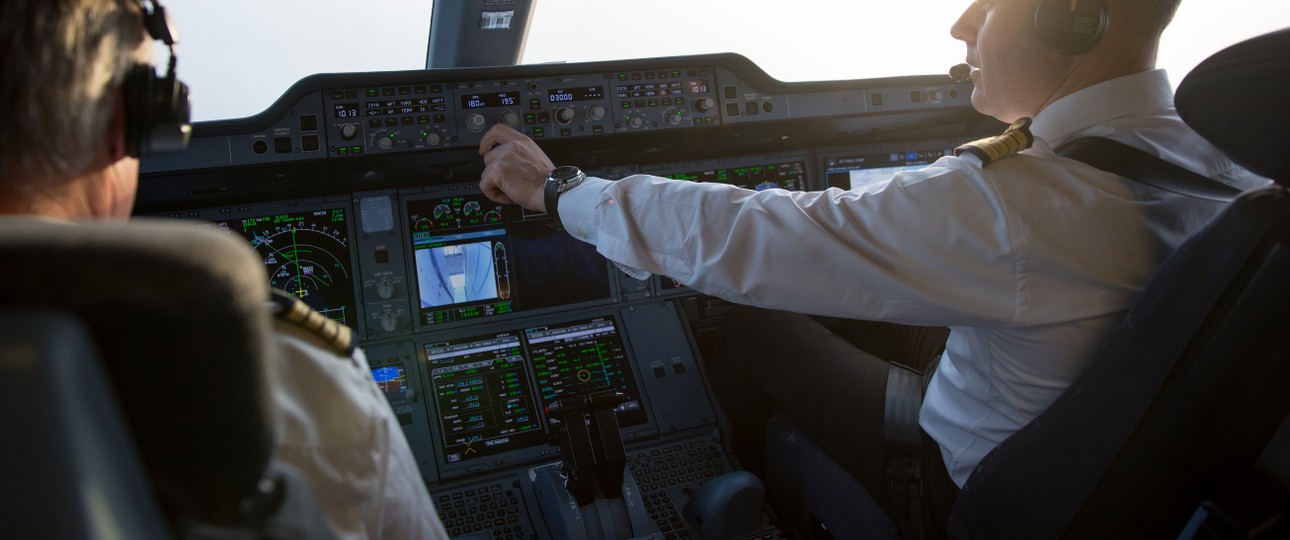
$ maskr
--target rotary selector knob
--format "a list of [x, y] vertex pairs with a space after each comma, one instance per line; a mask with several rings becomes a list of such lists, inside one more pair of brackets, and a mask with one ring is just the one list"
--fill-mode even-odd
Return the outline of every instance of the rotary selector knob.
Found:
[[644, 120], [641, 115], [636, 115], [628, 118], [628, 124], [630, 128], [635, 129], [641, 128], [644, 124]]
[[480, 113], [471, 113], [466, 120], [467, 129], [473, 132], [477, 132], [482, 131], [485, 126], [486, 122], [485, 118]]
[[386, 135], [378, 138], [376, 142], [378, 147], [383, 150], [388, 150], [392, 148], [393, 144], [393, 140], [390, 136]]
[[427, 145], [432, 146], [436, 146], [440, 145], [443, 141], [442, 135], [436, 132], [428, 133], [425, 139]]
[[603, 106], [596, 105], [588, 108], [587, 113], [588, 118], [593, 121], [600, 121], [605, 117], [606, 111]]
[[665, 115], [666, 120], [669, 125], [673, 126], [677, 126], [681, 124], [684, 119], [684, 115], [683, 111], [677, 110], [668, 110]]
[[381, 299], [389, 299], [393, 294], [393, 285], [389, 279], [382, 279], [377, 284], [377, 292]]
[[695, 109], [699, 112], [706, 112], [710, 110], [714, 107], [715, 103], [713, 99], [709, 97], [702, 97], [694, 100]]
[[562, 107], [555, 110], [555, 117], [557, 122], [562, 125], [570, 123], [575, 118], [575, 112], [570, 108], [566, 107]]
[[517, 128], [519, 124], [519, 114], [513, 111], [505, 111], [499, 116], [499, 122], [510, 127]]
[[387, 332], [392, 332], [397, 329], [398, 319], [396, 314], [391, 312], [387, 312], [381, 317], [380, 324], [383, 330]]
[[346, 140], [350, 140], [354, 138], [358, 133], [358, 129], [357, 125], [351, 123], [347, 123], [340, 126], [340, 134], [342, 138]]

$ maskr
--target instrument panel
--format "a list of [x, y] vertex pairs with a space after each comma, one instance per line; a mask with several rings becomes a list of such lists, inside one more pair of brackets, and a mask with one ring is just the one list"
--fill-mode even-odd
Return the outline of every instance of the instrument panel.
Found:
[[[678, 181], [723, 182], [751, 189], [851, 189], [902, 170], [926, 165], [998, 125], [970, 110], [970, 88], [940, 76], [816, 83], [780, 83], [736, 54], [602, 63], [319, 75], [300, 80], [265, 112], [250, 118], [198, 124], [188, 152], [143, 161], [137, 214], [193, 220], [243, 238], [262, 259], [270, 285], [289, 291], [325, 315], [351, 327], [405, 433], [446, 525], [454, 536], [489, 530], [496, 536], [557, 538], [542, 521], [534, 472], [559, 460], [559, 417], [547, 411], [560, 395], [609, 389], [624, 395], [615, 415], [629, 456], [628, 465], [654, 515], [680, 539], [690, 534], [675, 524], [681, 493], [735, 467], [725, 450], [720, 411], [708, 391], [695, 334], [699, 320], [719, 315], [723, 305], [664, 275], [636, 280], [557, 227], [547, 215], [492, 202], [480, 193], [478, 144], [488, 127], [506, 124], [537, 140], [557, 163], [579, 164], [589, 175], [612, 179], [650, 173]], [[482, 500], [497, 507], [478, 515], [468, 506]]]

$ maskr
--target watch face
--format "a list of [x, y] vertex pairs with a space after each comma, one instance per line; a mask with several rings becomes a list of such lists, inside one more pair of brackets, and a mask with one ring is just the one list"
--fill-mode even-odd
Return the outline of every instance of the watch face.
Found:
[[572, 180], [580, 175], [581, 171], [577, 167], [571, 166], [561, 166], [554, 169], [549, 176], [550, 180], [557, 182], [562, 184]]

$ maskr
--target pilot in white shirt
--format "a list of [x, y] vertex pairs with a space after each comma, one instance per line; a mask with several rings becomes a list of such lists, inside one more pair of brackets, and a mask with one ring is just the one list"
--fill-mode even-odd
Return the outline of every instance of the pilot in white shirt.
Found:
[[[311, 487], [328, 526], [338, 539], [448, 539], [448, 535], [439, 519], [405, 436], [387, 400], [374, 381], [363, 350], [353, 346], [349, 329], [327, 320], [297, 300], [279, 292], [275, 303], [297, 309], [298, 317], [288, 317], [280, 307], [275, 324], [274, 340], [279, 353], [273, 365], [274, 383], [271, 387], [276, 456], [296, 468]], [[314, 322], [302, 322], [312, 315]]]
[[639, 174], [616, 182], [592, 178], [561, 196], [558, 208], [566, 229], [632, 274], [658, 273], [732, 302], [820, 315], [952, 328], [951, 336], [921, 411], [921, 426], [939, 443], [952, 477], [960, 486], [983, 455], [1053, 402], [1090, 360], [1090, 350], [1126, 310], [1163, 258], [1222, 208], [1222, 204], [1164, 192], [1055, 155], [1052, 147], [1081, 136], [1106, 136], [1154, 154], [1200, 174], [1244, 189], [1266, 182], [1239, 167], [1183, 124], [1173, 111], [1171, 87], [1163, 71], [1153, 70], [1108, 81], [1065, 96], [1037, 115], [1030, 127], [1036, 141], [1031, 148], [987, 165], [971, 154], [941, 159], [922, 169], [901, 172], [889, 181], [850, 191], [833, 188], [820, 192], [750, 191], [722, 184], [691, 184]]

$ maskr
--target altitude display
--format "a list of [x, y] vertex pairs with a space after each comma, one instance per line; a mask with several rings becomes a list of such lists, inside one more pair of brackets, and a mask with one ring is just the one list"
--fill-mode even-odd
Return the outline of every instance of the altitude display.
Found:
[[270, 286], [284, 290], [300, 298], [307, 304], [327, 317], [356, 328], [355, 298], [352, 270], [352, 257], [348, 240], [348, 216], [345, 207], [317, 210], [276, 214], [219, 222], [214, 225], [220, 229], [241, 234], [261, 257], [268, 272]]
[[508, 450], [525, 447], [543, 440], [545, 436], [531, 393], [528, 374], [518, 335], [510, 332], [496, 335], [454, 340], [425, 345], [442, 438], [444, 459], [449, 463], [457, 463]]
[[579, 87], [554, 89], [548, 90], [548, 101], [552, 103], [573, 102], [578, 101], [603, 99], [605, 96], [603, 86], [592, 86], [590, 87]]

